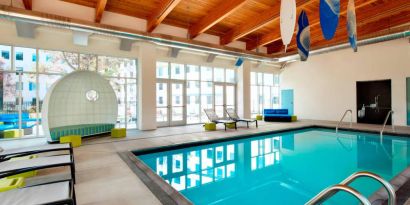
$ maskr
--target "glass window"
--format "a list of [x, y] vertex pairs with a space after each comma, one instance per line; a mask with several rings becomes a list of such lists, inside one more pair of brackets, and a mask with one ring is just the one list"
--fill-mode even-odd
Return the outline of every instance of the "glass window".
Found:
[[257, 73], [257, 84], [259, 85], [263, 85], [263, 73]]
[[138, 98], [137, 81], [136, 79], [127, 79], [127, 124], [127, 128], [132, 128], [130, 129], [137, 128], [137, 102]]
[[10, 58], [11, 48], [10, 46], [6, 46], [0, 45], [1, 54], [0, 59], [0, 70], [10, 70], [11, 64]]
[[273, 74], [271, 74], [265, 73], [264, 76], [264, 85], [273, 86], [274, 83], [273, 82], [274, 78], [273, 80]]
[[91, 54], [80, 54], [80, 69], [83, 70], [96, 71], [97, 69], [97, 55]]
[[187, 124], [198, 123], [200, 122], [200, 103], [199, 99], [200, 95], [200, 82], [198, 81], [188, 81], [187, 84], [187, 89], [186, 93], [187, 101]]
[[201, 122], [204, 122], [208, 120], [206, 114], [202, 111], [205, 109], [213, 108], [213, 83], [211, 82], [201, 82]]
[[182, 64], [171, 63], [171, 79], [177, 79], [184, 80], [185, 78], [185, 72], [184, 65]]
[[199, 80], [199, 74], [200, 74], [199, 70], [199, 66], [191, 65], [187, 65], [187, 80]]
[[16, 60], [19, 61], [23, 61], [24, 60], [24, 56], [23, 52], [16, 51], [15, 54], [16, 52]]
[[114, 90], [117, 97], [118, 111], [117, 121], [117, 125], [120, 127], [126, 127], [126, 121], [128, 120], [126, 116], [127, 112], [125, 95], [125, 79], [121, 78], [110, 78], [109, 80], [111, 85]]
[[123, 58], [112, 57], [102, 56], [98, 56], [98, 69], [99, 73], [100, 73], [107, 76], [119, 77], [123, 77], [136, 78], [137, 69], [135, 60], [131, 59]]
[[256, 85], [257, 83], [257, 76], [255, 72], [251, 72], [251, 78], [250, 82], [251, 80], [251, 85]]
[[169, 74], [168, 63], [166, 62], [157, 62], [156, 65], [156, 74], [157, 78], [169, 78]]
[[275, 86], [279, 86], [280, 82], [279, 83], [280, 79], [279, 81], [279, 75], [274, 75], [274, 84]]
[[35, 57], [36, 53], [36, 49], [29, 48], [15, 47], [14, 50], [15, 48], [16, 57], [15, 66], [17, 71], [24, 71], [35, 72], [36, 70], [36, 61], [32, 61], [32, 56], [34, 55]]
[[225, 80], [225, 72], [224, 74], [225, 69], [223, 68], [214, 68], [214, 81], [219, 82], [224, 82]]
[[79, 60], [78, 58], [78, 54], [74, 53], [59, 51], [58, 51], [39, 50], [39, 72], [46, 73], [57, 73], [62, 74], [69, 73], [73, 71], [78, 69], [78, 64]]
[[10, 51], [1, 51], [1, 57], [6, 60], [9, 60], [10, 56]]
[[226, 82], [233, 83], [237, 82], [236, 81], [236, 73], [234, 69], [226, 69]]
[[252, 117], [256, 117], [256, 114], [261, 114], [265, 108], [280, 108], [279, 99], [279, 75], [277, 75], [270, 73], [251, 72], [251, 109]]
[[213, 79], [213, 71], [212, 67], [201, 66], [201, 81], [212, 81]]

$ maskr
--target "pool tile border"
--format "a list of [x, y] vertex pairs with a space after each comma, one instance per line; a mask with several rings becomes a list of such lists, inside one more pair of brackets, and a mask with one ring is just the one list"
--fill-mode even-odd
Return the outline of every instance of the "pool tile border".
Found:
[[173, 205], [193, 205], [193, 203], [191, 202], [184, 196], [167, 183], [159, 176], [155, 173], [144, 163], [130, 151], [123, 152], [118, 152], [119, 155], [126, 163], [131, 169], [143, 182], [158, 199], [162, 204]]

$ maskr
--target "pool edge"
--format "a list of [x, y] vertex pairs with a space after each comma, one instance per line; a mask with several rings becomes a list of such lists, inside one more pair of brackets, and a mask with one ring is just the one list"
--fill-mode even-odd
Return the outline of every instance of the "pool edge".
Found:
[[153, 194], [162, 204], [177, 205], [194, 205], [188, 199], [166, 182], [159, 176], [155, 173], [144, 163], [130, 151], [126, 151], [122, 152], [117, 152], [120, 157], [146, 186]]
[[[313, 128], [335, 129], [335, 126], [318, 125], [303, 125], [303, 126], [266, 131], [255, 133], [251, 133], [233, 136], [229, 136], [221, 138], [182, 143], [162, 146], [138, 149], [119, 153], [120, 157], [124, 160], [131, 169], [143, 182], [157, 198], [162, 204], [183, 204], [192, 205], [193, 203], [155, 173], [136, 155], [140, 155], [177, 149], [223, 142], [234, 140], [238, 140], [270, 134], [274, 134]], [[398, 174], [391, 180], [389, 182], [394, 186], [396, 193], [406, 182], [410, 181], [410, 166]], [[385, 203], [387, 200], [387, 193], [382, 187], [372, 194], [369, 198], [372, 204], [380, 205]], [[366, 132], [375, 134], [379, 134], [379, 132], [373, 130], [353, 128], [339, 128], [339, 130], [347, 131]], [[404, 133], [389, 132], [385, 132], [385, 134], [397, 137], [409, 138], [409, 135]]]

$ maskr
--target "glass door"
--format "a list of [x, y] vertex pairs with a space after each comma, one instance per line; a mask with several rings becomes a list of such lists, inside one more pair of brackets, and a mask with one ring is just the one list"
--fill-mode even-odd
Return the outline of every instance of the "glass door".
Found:
[[222, 83], [215, 83], [214, 86], [214, 97], [215, 111], [218, 116], [226, 118], [227, 116], [225, 110], [227, 108], [231, 108], [236, 109], [236, 89], [235, 85], [228, 84]]
[[185, 91], [184, 82], [172, 81], [171, 80], [170, 85], [171, 90], [170, 95], [171, 95], [170, 100], [171, 100], [169, 109], [170, 115], [170, 126], [183, 125], [187, 124], [186, 123], [185, 114], [185, 100], [184, 102]]
[[156, 113], [157, 125], [160, 127], [165, 126], [169, 126], [169, 118], [168, 113], [169, 115], [168, 109], [169, 111], [168, 92], [168, 82], [162, 80], [158, 80], [156, 84], [156, 100], [157, 108]]
[[225, 117], [225, 110], [224, 112], [225, 106], [225, 97], [224, 92], [225, 94], [225, 89], [224, 84], [219, 84], [215, 83], [214, 86], [214, 100], [215, 110], [216, 114], [220, 117]]
[[235, 85], [231, 85], [227, 84], [226, 87], [226, 108], [233, 108], [236, 112], [236, 87]]
[[173, 80], [170, 81], [166, 80], [158, 80], [156, 85], [157, 105], [157, 124], [159, 127], [170, 126], [183, 125], [186, 123], [185, 112], [185, 102], [184, 98], [185, 94], [185, 87], [183, 81]]

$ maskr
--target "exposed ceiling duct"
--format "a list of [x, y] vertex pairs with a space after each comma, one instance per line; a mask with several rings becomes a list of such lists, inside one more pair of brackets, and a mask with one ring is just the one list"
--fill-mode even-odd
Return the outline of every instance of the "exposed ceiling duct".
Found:
[[89, 32], [79, 31], [73, 31], [73, 44], [83, 46], [88, 46], [88, 40], [90, 35], [92, 35], [93, 34]]
[[169, 51], [168, 56], [173, 58], [177, 58], [181, 49], [179, 48], [175, 48], [171, 47]]
[[132, 46], [135, 41], [135, 40], [121, 38], [120, 41], [120, 50], [125, 51], [130, 51], [132, 50]]
[[17, 34], [19, 37], [28, 38], [35, 38], [35, 31], [37, 27], [37, 25], [29, 23], [23, 22], [16, 22], [16, 26]]

